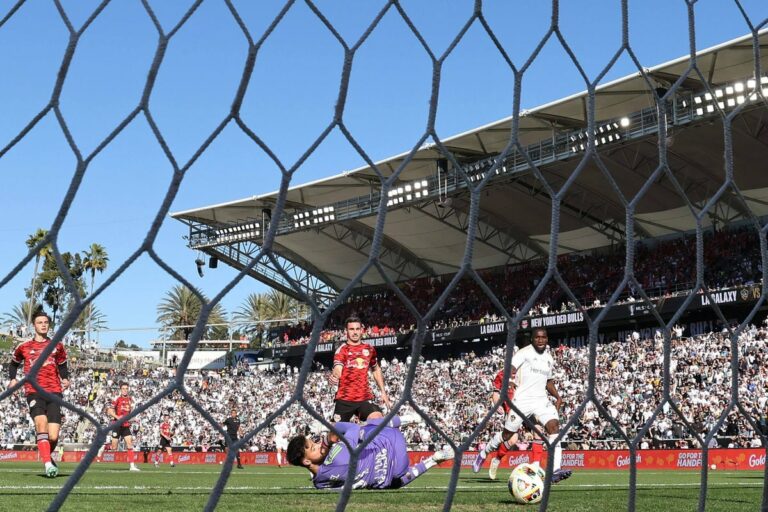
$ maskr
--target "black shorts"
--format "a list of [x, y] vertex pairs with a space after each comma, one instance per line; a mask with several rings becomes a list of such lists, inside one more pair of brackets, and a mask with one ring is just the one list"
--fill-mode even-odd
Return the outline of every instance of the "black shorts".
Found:
[[161, 436], [160, 439], [160, 448], [163, 449], [170, 448], [171, 446], [171, 442], [167, 439], [166, 438]]
[[364, 401], [356, 402], [341, 400], [336, 400], [332, 422], [348, 422], [355, 414], [361, 421], [365, 421], [369, 415], [375, 412], [381, 413], [382, 409], [377, 405], [370, 401]]
[[[38, 416], [45, 415], [49, 423], [60, 424], [62, 423], [62, 418], [61, 409], [58, 403], [51, 401], [36, 393], [32, 393], [26, 397], [29, 406], [30, 414], [33, 419]], [[60, 398], [62, 397], [62, 393], [51, 393]]]
[[132, 436], [132, 432], [131, 431], [130, 426], [120, 426], [111, 432], [111, 437], [114, 439], [119, 439]]
[[[232, 445], [240, 439], [236, 436], [231, 436], [231, 439]], [[224, 438], [225, 440], [225, 446], [228, 447], [231, 445], [226, 441], [226, 438]]]

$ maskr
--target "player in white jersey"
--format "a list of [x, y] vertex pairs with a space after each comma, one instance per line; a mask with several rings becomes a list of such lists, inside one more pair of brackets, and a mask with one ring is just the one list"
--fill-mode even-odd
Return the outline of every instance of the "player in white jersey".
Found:
[[277, 453], [277, 463], [280, 468], [286, 463], [286, 453], [288, 446], [288, 437], [290, 437], [290, 428], [284, 418], [280, 418], [274, 427], [275, 433], [275, 442]]
[[[517, 351], [512, 358], [511, 364], [515, 377], [516, 390], [512, 403], [523, 414], [520, 416], [512, 408], [507, 415], [503, 431], [495, 434], [492, 439], [477, 456], [473, 464], [473, 471], [476, 473], [480, 471], [483, 461], [503, 443], [508, 448], [512, 448], [508, 443], [521, 426], [524, 418], [533, 416], [544, 427], [550, 444], [557, 438], [559, 430], [559, 416], [558, 412], [562, 405], [562, 400], [554, 384], [553, 373], [554, 361], [548, 350], [548, 338], [546, 329], [535, 329], [532, 344]], [[562, 450], [558, 442], [553, 451], [553, 469], [552, 482], [558, 482], [571, 476], [571, 470], [561, 470]], [[554, 406], [549, 400], [548, 394], [555, 398]]]

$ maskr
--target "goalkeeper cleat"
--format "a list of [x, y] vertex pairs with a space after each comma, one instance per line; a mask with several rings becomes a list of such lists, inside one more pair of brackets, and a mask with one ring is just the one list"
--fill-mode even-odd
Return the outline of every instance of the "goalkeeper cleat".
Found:
[[489, 472], [489, 477], [492, 481], [497, 479], [497, 472], [501, 462], [501, 459], [497, 458], [493, 458], [490, 463]]
[[440, 463], [445, 461], [454, 459], [455, 455], [454, 450], [449, 446], [447, 446], [441, 450], [436, 451], [432, 456], [433, 462]]
[[58, 474], [58, 470], [57, 466], [49, 462], [45, 462], [45, 471], [46, 477], [51, 478], [55, 478]]
[[482, 465], [484, 461], [487, 456], [483, 451], [480, 451], [473, 462], [472, 469], [473, 472], [476, 473], [480, 472]]

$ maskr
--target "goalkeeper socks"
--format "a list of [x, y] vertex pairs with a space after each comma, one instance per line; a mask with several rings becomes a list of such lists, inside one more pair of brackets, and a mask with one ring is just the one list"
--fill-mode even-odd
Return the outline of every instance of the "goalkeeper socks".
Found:
[[[554, 462], [553, 467], [553, 471], [560, 469], [562, 461], [562, 450], [561, 443], [558, 442], [549, 448], [553, 451]], [[554, 443], [554, 440], [558, 437], [557, 433], [549, 435], [548, 439], [550, 443]]]
[[413, 466], [409, 468], [405, 475], [400, 478], [400, 485], [405, 486], [427, 471], [431, 467], [437, 464], [430, 457], [423, 462], [418, 463]]
[[37, 434], [37, 445], [39, 454], [43, 462], [47, 463], [51, 463], [51, 450], [48, 433], [43, 432]]

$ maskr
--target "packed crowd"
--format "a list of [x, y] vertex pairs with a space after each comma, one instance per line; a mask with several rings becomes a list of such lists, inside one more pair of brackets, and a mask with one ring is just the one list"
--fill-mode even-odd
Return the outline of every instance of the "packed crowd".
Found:
[[[689, 431], [670, 405], [665, 403], [642, 441], [641, 447], [694, 447], [716, 423], [728, 406], [731, 388], [731, 355], [729, 339], [723, 333], [711, 332], [692, 338], [673, 338], [671, 360], [671, 392], [693, 432]], [[503, 349], [498, 347], [483, 355], [466, 354], [458, 358], [420, 361], [412, 390], [413, 401], [455, 442], [465, 439], [489, 410], [493, 378], [503, 364]], [[596, 399], [632, 439], [663, 399], [663, 350], [658, 339], [632, 339], [598, 345], [596, 368]], [[299, 372], [290, 367], [275, 371], [252, 371], [240, 367], [231, 373], [191, 373], [184, 375], [184, 384], [190, 395], [220, 423], [235, 407], [246, 431], [252, 430], [292, 396]], [[119, 381], [127, 381], [136, 403], [141, 404], [165, 390], [173, 377], [173, 369], [162, 368], [131, 373], [77, 371], [64, 398], [91, 412], [99, 421], [107, 422], [106, 409], [117, 395]], [[155, 446], [159, 440], [158, 429], [162, 413], [169, 413], [174, 427], [173, 444], [188, 450], [221, 450], [222, 437], [178, 391], [173, 391], [136, 418], [134, 428], [140, 446]], [[738, 380], [740, 403], [764, 432], [768, 432], [766, 416], [768, 393], [768, 329], [751, 327], [739, 337]], [[588, 349], [560, 347], [554, 348], [557, 384], [564, 401], [562, 417], [566, 421], [584, 399], [588, 381]], [[621, 436], [591, 402], [564, 439], [571, 449], [622, 447]], [[0, 402], [0, 446], [34, 442], [34, 432], [24, 399], [18, 393]], [[326, 419], [332, 416], [334, 391], [328, 381], [328, 370], [317, 365], [303, 389], [306, 401]], [[714, 438], [718, 446], [759, 446], [759, 439], [743, 415], [731, 412]], [[67, 411], [61, 436], [65, 443], [91, 443], [95, 436], [92, 424]], [[381, 363], [390, 396], [394, 399], [402, 395], [409, 362], [395, 359]], [[319, 433], [324, 427], [295, 404], [283, 414], [293, 434], [301, 432]], [[425, 424], [406, 427], [406, 436], [413, 449], [430, 449], [442, 442], [438, 433]], [[270, 425], [251, 439], [248, 449], [253, 451], [274, 450], [274, 430]], [[495, 413], [488, 429], [477, 440], [481, 442], [502, 425], [502, 414]]]
[[[695, 280], [695, 238], [691, 235], [673, 239], [637, 242], [634, 274], [643, 292], [650, 298], [665, 297], [686, 293], [692, 288]], [[705, 233], [704, 240], [705, 283], [712, 289], [717, 289], [759, 282], [762, 271], [757, 234], [744, 229]], [[587, 253], [572, 253], [559, 256], [558, 268], [565, 282], [581, 305], [588, 308], [599, 307], [607, 302], [624, 276], [625, 250], [621, 246]], [[383, 330], [394, 333], [408, 332], [414, 329], [416, 321], [394, 292], [386, 290], [379, 293], [353, 296], [333, 313], [323, 334], [323, 340], [341, 339], [343, 333], [339, 328], [350, 313], [355, 312], [364, 319], [377, 319], [365, 337], [373, 337]], [[537, 260], [500, 268], [478, 271], [481, 277], [512, 315], [523, 307], [546, 273], [547, 260]], [[470, 324], [501, 314], [473, 279], [463, 278], [436, 314], [429, 327], [438, 329]], [[407, 281], [399, 286], [420, 312], [426, 312], [453, 279], [453, 275]], [[539, 315], [576, 309], [576, 303], [553, 279], [544, 288], [530, 314]], [[311, 324], [302, 324], [278, 341], [291, 345], [309, 342]], [[619, 302], [634, 302], [640, 295], [640, 291], [631, 285], [620, 296]]]

